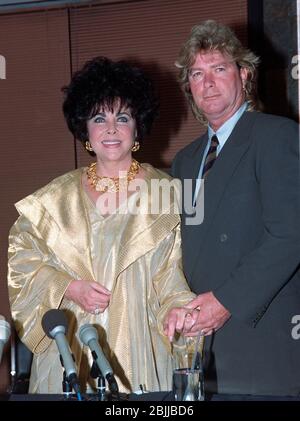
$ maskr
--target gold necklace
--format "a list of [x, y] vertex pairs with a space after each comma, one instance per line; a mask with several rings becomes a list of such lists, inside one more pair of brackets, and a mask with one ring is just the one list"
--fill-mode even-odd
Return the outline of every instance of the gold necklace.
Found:
[[134, 179], [138, 172], [140, 167], [140, 165], [137, 161], [133, 159], [130, 167], [126, 175], [122, 177], [114, 177], [98, 176], [96, 172], [96, 164], [98, 163], [93, 163], [88, 167], [87, 172], [87, 176], [89, 181], [91, 185], [96, 191], [105, 192], [117, 192], [127, 190], [128, 185], [130, 181]]

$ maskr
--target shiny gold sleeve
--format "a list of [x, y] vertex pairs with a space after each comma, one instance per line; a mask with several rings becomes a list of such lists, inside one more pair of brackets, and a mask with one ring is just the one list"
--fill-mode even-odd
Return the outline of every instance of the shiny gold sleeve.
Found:
[[48, 248], [36, 229], [26, 217], [20, 216], [10, 231], [9, 238], [8, 261], [8, 287], [11, 310], [16, 329], [21, 339], [28, 347], [33, 352], [37, 353], [45, 350], [51, 341], [46, 336], [41, 325], [41, 320], [46, 311], [52, 308], [59, 308], [72, 277], [57, 264], [55, 257]]
[[169, 345], [168, 339], [166, 337], [163, 332], [163, 321], [166, 315], [171, 308], [184, 305], [196, 297], [196, 295], [191, 292], [183, 273], [182, 264], [181, 239], [180, 226], [178, 224], [169, 237], [168, 250], [164, 258], [163, 264], [154, 278], [154, 285], [160, 304], [160, 309], [157, 316], [158, 328], [165, 342]]

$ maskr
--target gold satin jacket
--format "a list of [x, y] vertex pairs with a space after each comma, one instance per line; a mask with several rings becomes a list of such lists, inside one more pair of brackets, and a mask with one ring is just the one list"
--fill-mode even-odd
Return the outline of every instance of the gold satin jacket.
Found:
[[[97, 281], [93, 268], [90, 251], [90, 226], [84, 203], [81, 176], [85, 169], [81, 168], [57, 178], [44, 187], [17, 203], [16, 207], [20, 216], [11, 229], [9, 239], [8, 285], [12, 316], [19, 336], [34, 354], [30, 382], [30, 393], [61, 393], [62, 369], [55, 341], [46, 336], [41, 325], [42, 316], [51, 308], [63, 309], [68, 319], [68, 340], [78, 368], [80, 381], [84, 388], [89, 384], [92, 389], [95, 385], [89, 377], [91, 358], [89, 350], [78, 339], [78, 328], [85, 323], [92, 323], [98, 329], [101, 344], [113, 368], [121, 391], [136, 391], [141, 383], [147, 390], [171, 390], [171, 363], [170, 346], [162, 331], [162, 320], [171, 307], [182, 305], [194, 298], [187, 285], [182, 271], [181, 256], [180, 217], [172, 211], [176, 201], [171, 193], [171, 212], [131, 215], [122, 235], [116, 265], [116, 271], [109, 308], [108, 327], [106, 332], [97, 322], [97, 316], [86, 313], [75, 303], [63, 297], [71, 279], [83, 279]], [[168, 175], [147, 164], [142, 165], [150, 179], [171, 179]]]

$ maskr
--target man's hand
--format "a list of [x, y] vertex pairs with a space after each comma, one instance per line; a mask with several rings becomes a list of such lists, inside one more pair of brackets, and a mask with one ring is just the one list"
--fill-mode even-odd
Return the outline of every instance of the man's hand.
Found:
[[200, 330], [205, 335], [210, 335], [215, 331], [221, 328], [230, 317], [231, 315], [227, 309], [218, 301], [212, 292], [208, 292], [199, 295], [193, 300], [185, 306], [185, 308], [194, 309], [201, 308], [198, 314], [197, 319], [193, 324], [191, 328], [187, 326], [183, 329], [183, 333], [187, 336], [196, 336]]
[[65, 297], [79, 305], [84, 311], [94, 314], [103, 313], [108, 306], [110, 301], [111, 293], [110, 291], [100, 284], [92, 281], [80, 280], [73, 280], [69, 285], [65, 293]]

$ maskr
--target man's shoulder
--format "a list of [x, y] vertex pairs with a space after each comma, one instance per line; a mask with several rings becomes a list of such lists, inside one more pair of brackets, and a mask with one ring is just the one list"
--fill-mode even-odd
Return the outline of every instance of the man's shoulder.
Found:
[[[287, 117], [270, 114], [259, 112], [247, 112], [246, 118], [236, 133], [240, 138], [244, 133], [248, 133], [248, 137], [255, 148], [263, 154], [267, 154], [267, 156], [285, 153], [289, 150], [294, 150], [297, 155], [299, 154], [299, 124]], [[246, 127], [249, 131], [244, 131]]]
[[252, 138], [255, 139], [255, 144], [260, 145], [260, 147], [266, 146], [267, 147], [272, 147], [276, 144], [288, 145], [288, 144], [292, 145], [298, 143], [299, 135], [299, 124], [293, 120], [287, 117], [270, 114], [259, 112], [255, 112], [252, 117], [252, 113], [247, 113], [253, 120], [252, 131], [251, 129]]
[[284, 126], [291, 126], [298, 127], [298, 124], [293, 120], [287, 117], [271, 114], [266, 113], [262, 112], [255, 111], [253, 112], [249, 112], [247, 113], [248, 117], [253, 119], [254, 121], [254, 125], [257, 127], [261, 126], [265, 126], [270, 128], [274, 128]]

